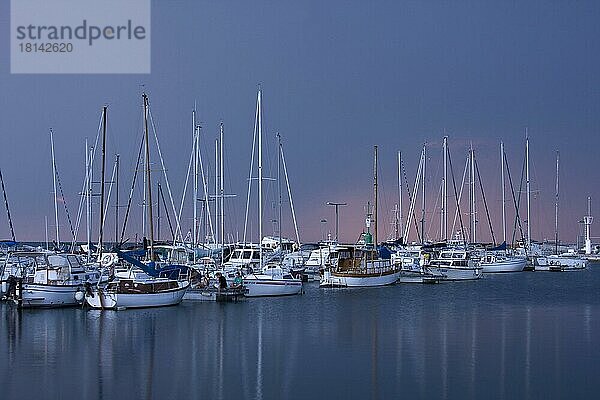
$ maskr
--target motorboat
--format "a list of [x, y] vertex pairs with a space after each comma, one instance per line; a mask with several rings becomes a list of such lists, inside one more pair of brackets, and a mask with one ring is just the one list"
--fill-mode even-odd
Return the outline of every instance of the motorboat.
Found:
[[272, 263], [266, 265], [262, 268], [261, 273], [254, 273], [244, 276], [243, 283], [246, 289], [245, 294], [246, 297], [281, 296], [301, 294], [303, 286], [301, 279], [293, 277], [291, 273], [283, 269], [280, 265]]
[[523, 271], [526, 265], [527, 258], [523, 256], [512, 256], [503, 251], [488, 251], [477, 255], [479, 262], [479, 264], [482, 268], [484, 273], [494, 273], [517, 272]]
[[3, 276], [7, 270], [14, 272], [2, 282], [2, 286], [5, 298], [14, 302], [20, 307], [26, 308], [45, 307], [64, 307], [81, 305], [84, 299], [84, 285], [89, 284], [94, 285], [100, 281], [100, 272], [95, 268], [83, 265], [77, 255], [71, 254], [40, 252], [20, 252], [9, 253], [3, 268]]
[[396, 252], [392, 254], [392, 262], [400, 268], [398, 283], [437, 283], [445, 278], [445, 275], [439, 273], [433, 273], [426, 264], [426, 262], [429, 258], [429, 253], [423, 250], [421, 246], [408, 246], [403, 248], [399, 248]]
[[444, 280], [454, 281], [463, 280], [475, 280], [481, 278], [483, 273], [483, 269], [476, 260], [472, 259], [471, 258], [468, 251], [464, 249], [452, 248], [439, 251], [438, 256], [429, 260], [428, 268], [432, 273], [446, 276]]
[[373, 248], [365, 248], [361, 246], [349, 246], [343, 249], [338, 249], [336, 253], [337, 256], [335, 264], [324, 270], [320, 282], [320, 287], [372, 287], [389, 285], [395, 283], [398, 279], [400, 275], [400, 268], [389, 259], [384, 259], [380, 258], [377, 251]]

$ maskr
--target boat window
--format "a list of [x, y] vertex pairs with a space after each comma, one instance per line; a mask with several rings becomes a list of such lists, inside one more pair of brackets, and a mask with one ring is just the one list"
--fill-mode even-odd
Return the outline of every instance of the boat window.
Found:
[[80, 263], [78, 257], [74, 255], [68, 255], [67, 258], [72, 267], [76, 267], [80, 266]]
[[45, 257], [42, 255], [40, 255], [35, 257], [35, 263], [38, 268], [44, 268], [46, 265]]
[[252, 256], [253, 257], [251, 258], [256, 260], [260, 259], [260, 255], [259, 252], [253, 252]]
[[242, 252], [239, 250], [235, 250], [231, 258], [236, 259], [240, 259], [241, 257]]
[[250, 259], [251, 257], [252, 252], [248, 250], [247, 250], [243, 252], [243, 259]]

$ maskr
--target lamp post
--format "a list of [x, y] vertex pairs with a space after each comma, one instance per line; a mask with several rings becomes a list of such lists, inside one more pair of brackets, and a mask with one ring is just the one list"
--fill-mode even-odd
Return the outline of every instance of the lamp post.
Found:
[[336, 243], [338, 240], [338, 234], [339, 220], [338, 215], [339, 217], [338, 208], [341, 206], [345, 206], [348, 204], [346, 203], [327, 202], [326, 205], [335, 207], [335, 235]]

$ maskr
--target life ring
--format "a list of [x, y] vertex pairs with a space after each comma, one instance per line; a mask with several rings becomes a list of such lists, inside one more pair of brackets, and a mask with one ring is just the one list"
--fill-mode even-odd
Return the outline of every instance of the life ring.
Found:
[[117, 255], [112, 253], [111, 253], [107, 253], [102, 256], [100, 263], [103, 267], [107, 268], [113, 265], [118, 259]]

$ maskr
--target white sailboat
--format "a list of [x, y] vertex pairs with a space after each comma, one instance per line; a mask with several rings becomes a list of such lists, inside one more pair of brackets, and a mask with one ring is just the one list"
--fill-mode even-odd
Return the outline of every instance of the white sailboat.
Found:
[[[132, 265], [137, 267], [145, 273], [137, 272], [133, 278], [119, 278], [105, 285], [86, 285], [85, 300], [90, 307], [101, 309], [116, 309], [169, 306], [180, 303], [190, 284], [189, 280], [181, 278], [181, 273], [187, 271], [187, 267], [175, 265], [161, 268], [157, 268], [155, 262], [153, 217], [152, 208], [152, 199], [149, 144], [148, 136], [148, 99], [146, 93], [143, 94], [144, 120], [146, 190], [148, 202], [149, 242], [148, 256], [149, 262], [145, 264], [130, 256], [125, 253], [118, 251], [118, 255]], [[103, 220], [101, 216], [100, 225], [100, 239], [102, 242], [102, 226]], [[106, 108], [105, 106], [104, 127], [104, 138], [106, 129]]]
[[559, 244], [558, 227], [559, 203], [559, 154], [557, 151], [556, 156], [556, 170], [555, 205], [555, 254], [539, 257], [536, 258], [535, 271], [552, 271], [556, 272], [581, 270], [586, 268], [588, 262], [586, 258], [575, 253], [574, 251], [561, 253], [559, 255], [558, 248]]
[[[264, 270], [263, 265], [264, 260], [263, 253], [263, 247], [259, 245], [259, 273], [253, 273], [246, 275], [243, 279], [243, 283], [246, 288], [246, 297], [273, 296], [293, 295], [301, 293], [302, 289], [302, 283], [301, 279], [297, 279], [285, 271], [280, 266], [276, 268], [271, 268], [268, 272]], [[257, 97], [256, 122], [255, 126], [258, 136], [258, 182], [259, 238], [263, 238], [263, 227], [262, 218], [263, 214], [262, 195], [262, 183], [263, 179], [262, 158], [262, 120], [261, 99], [262, 93], [259, 88]]]

